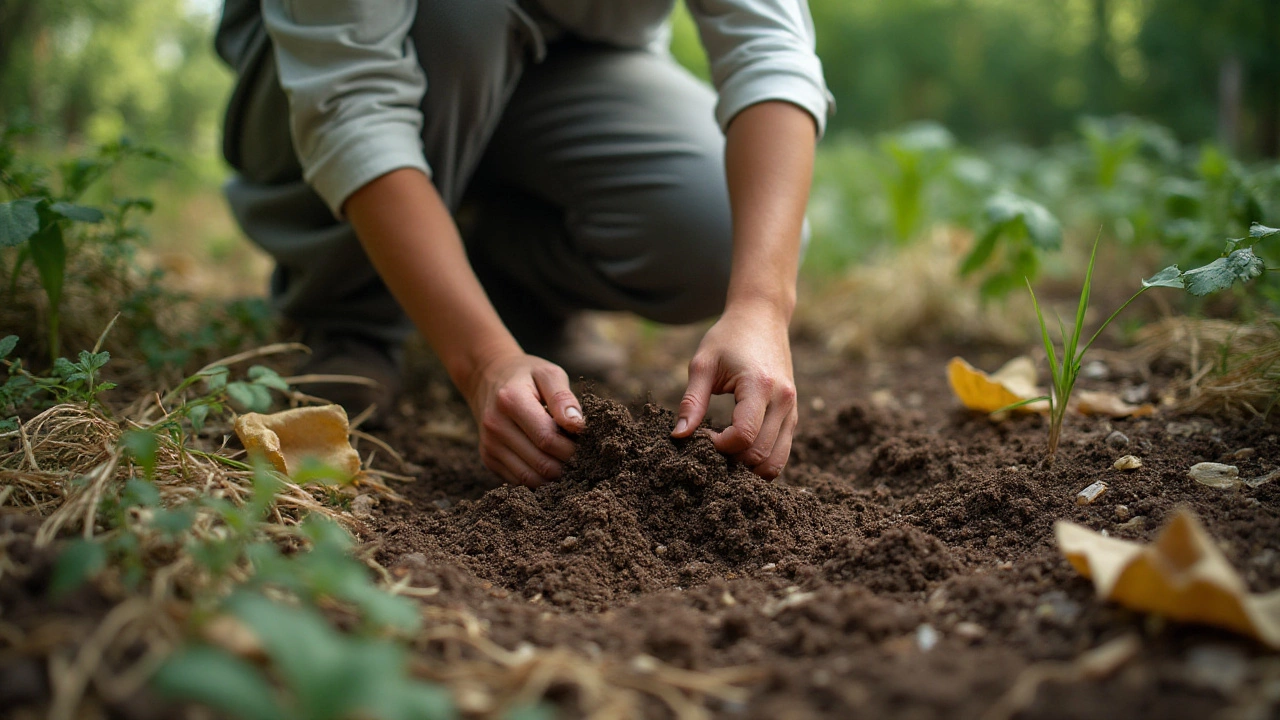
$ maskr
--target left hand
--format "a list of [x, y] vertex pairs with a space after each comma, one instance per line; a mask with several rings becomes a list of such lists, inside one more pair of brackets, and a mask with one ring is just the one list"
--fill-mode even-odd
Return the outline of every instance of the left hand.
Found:
[[732, 425], [711, 436], [717, 450], [748, 466], [757, 474], [768, 479], [776, 478], [782, 471], [788, 459], [798, 418], [795, 386], [786, 317], [766, 309], [731, 307], [705, 335], [689, 365], [689, 384], [681, 402], [673, 437], [682, 438], [690, 436], [703, 420], [708, 410], [711, 395], [731, 393], [736, 397]]

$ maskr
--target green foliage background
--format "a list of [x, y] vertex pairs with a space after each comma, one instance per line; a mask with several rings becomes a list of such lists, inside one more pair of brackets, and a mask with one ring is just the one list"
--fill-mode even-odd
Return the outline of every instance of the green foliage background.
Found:
[[[918, 119], [938, 120], [964, 141], [997, 138], [1041, 145], [1073, 130], [1078, 115], [1137, 114], [1171, 128], [1184, 142], [1211, 138], [1217, 130], [1219, 77], [1225, 62], [1238, 62], [1243, 73], [1241, 147], [1274, 154], [1280, 83], [1280, 3], [1251, 0], [809, 0], [827, 77], [840, 107], [831, 129], [875, 133]], [[126, 134], [189, 151], [201, 159], [216, 158], [220, 113], [231, 75], [212, 54], [211, 38], [220, 4], [215, 0], [0, 0], [0, 122], [31, 120], [68, 139], [102, 144]], [[673, 51], [681, 61], [705, 75], [705, 64], [692, 22], [681, 4], [676, 15]]]

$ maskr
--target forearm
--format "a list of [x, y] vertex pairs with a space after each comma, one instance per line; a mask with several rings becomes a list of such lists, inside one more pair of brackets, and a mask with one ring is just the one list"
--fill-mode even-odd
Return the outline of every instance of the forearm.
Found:
[[468, 397], [478, 371], [493, 360], [522, 352], [497, 315], [469, 264], [460, 235], [450, 213], [428, 178], [417, 170], [405, 169], [388, 173], [362, 187], [346, 201], [344, 209], [372, 263], [408, 315], [439, 356], [453, 380]]
[[747, 108], [737, 115], [728, 128], [725, 162], [732, 213], [734, 240], [731, 275], [725, 310], [761, 307], [779, 314], [788, 322], [794, 309], [802, 227], [812, 178], [816, 127], [811, 116], [797, 106], [783, 102], [765, 102]]

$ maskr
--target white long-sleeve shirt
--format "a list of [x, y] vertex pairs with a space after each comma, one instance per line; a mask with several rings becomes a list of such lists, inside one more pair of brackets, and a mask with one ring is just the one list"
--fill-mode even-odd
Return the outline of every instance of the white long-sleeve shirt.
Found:
[[[261, 17], [274, 48], [280, 82], [289, 99], [291, 132], [304, 176], [337, 215], [349, 194], [391, 170], [410, 166], [431, 174], [421, 148], [422, 116], [420, 106], [429, 81], [418, 62], [411, 34], [418, 0], [261, 0]], [[788, 101], [811, 113], [821, 134], [833, 105], [815, 49], [815, 35], [806, 0], [686, 0], [710, 62], [712, 80], [719, 94], [715, 117], [723, 129], [747, 106], [770, 100]], [[625, 47], [649, 47], [662, 37], [675, 0], [537, 0], [538, 9], [565, 31], [589, 40]], [[252, 0], [227, 0], [227, 14], [243, 17], [253, 12]]]

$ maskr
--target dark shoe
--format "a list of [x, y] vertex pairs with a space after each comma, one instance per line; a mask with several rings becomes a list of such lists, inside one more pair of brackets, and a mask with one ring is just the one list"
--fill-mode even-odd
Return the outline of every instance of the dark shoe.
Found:
[[[403, 388], [403, 368], [402, 353], [399, 348], [371, 337], [348, 333], [311, 331], [305, 334], [303, 342], [311, 348], [312, 354], [298, 370], [298, 376], [315, 376], [315, 381], [298, 383], [301, 392], [325, 399], [342, 406], [352, 420], [373, 405], [375, 410], [365, 425], [375, 427], [383, 423]], [[343, 382], [331, 376], [350, 376], [363, 379], [367, 382]]]

